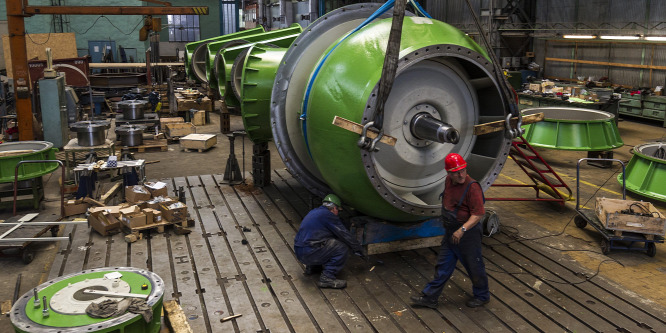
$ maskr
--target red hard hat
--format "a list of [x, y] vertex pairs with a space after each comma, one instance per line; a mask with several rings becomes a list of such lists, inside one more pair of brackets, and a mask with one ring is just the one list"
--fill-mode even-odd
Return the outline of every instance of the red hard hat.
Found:
[[447, 172], [455, 172], [464, 169], [467, 165], [465, 160], [464, 160], [462, 156], [456, 153], [451, 153], [446, 156], [445, 161], [445, 168]]

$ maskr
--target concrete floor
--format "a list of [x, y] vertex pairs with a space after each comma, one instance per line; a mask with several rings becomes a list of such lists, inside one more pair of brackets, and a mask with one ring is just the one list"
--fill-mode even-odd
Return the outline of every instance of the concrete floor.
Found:
[[[580, 230], [570, 223], [573, 213], [574, 202], [568, 202], [563, 210], [554, 204], [539, 203], [488, 202], [487, 207], [505, 212], [502, 221], [519, 231], [521, 236], [528, 238], [552, 234], [559, 235], [534, 241], [555, 247], [582, 250], [561, 253], [566, 260], [573, 260], [593, 271], [600, 267], [599, 275], [640, 296], [648, 302], [654, 302], [666, 308], [666, 251], [666, 246], [662, 244], [657, 245], [657, 257], [650, 258], [641, 253], [614, 252], [607, 256], [599, 254], [599, 236], [589, 228]], [[219, 116], [213, 113], [212, 118], [213, 124], [198, 128], [198, 133], [218, 133], [218, 145], [206, 152], [181, 152], [177, 144], [171, 144], [166, 152], [135, 153], [135, 157], [160, 162], [146, 166], [147, 179], [157, 179], [223, 173], [229, 152], [227, 137], [219, 133]], [[46, 280], [57, 248], [53, 243], [43, 243], [34, 248], [37, 257], [29, 266], [14, 258], [2, 258], [2, 270], [0, 274], [0, 301], [11, 300], [18, 275], [21, 274], [20, 295]], [[619, 127], [625, 146], [615, 151], [615, 158], [627, 161], [631, 156], [630, 148], [643, 142], [662, 141], [666, 138], [666, 130], [655, 123], [643, 123], [633, 120], [620, 121]], [[558, 172], [562, 171], [563, 177], [575, 191], [575, 162], [586, 154], [579, 152], [567, 152], [547, 150], [538, 150], [542, 155]], [[615, 197], [620, 190], [617, 182], [607, 176], [601, 177], [595, 169], [586, 168], [582, 178], [586, 183], [580, 192], [587, 194], [585, 201], [595, 192], [593, 185], [606, 185], [600, 192], [609, 197]], [[44, 177], [47, 189], [40, 220], [50, 220], [56, 218], [58, 203], [57, 180], [59, 173]], [[250, 171], [252, 142], [245, 140], [245, 162], [242, 157], [242, 140], [237, 138], [235, 148], [238, 162], [245, 165], [245, 172]], [[519, 183], [521, 175], [508, 164], [496, 182]], [[273, 170], [285, 167], [275, 149], [271, 146], [271, 161]], [[9, 331], [11, 326], [7, 317], [0, 317], [0, 332]], [[242, 123], [239, 117], [232, 117], [232, 130], [242, 130]], [[512, 225], [512, 214], [530, 222]], [[666, 212], [666, 204], [652, 201], [662, 212]], [[11, 212], [1, 211], [0, 218], [7, 219]], [[629, 192], [629, 198], [640, 199]], [[486, 194], [491, 195], [495, 189]]]

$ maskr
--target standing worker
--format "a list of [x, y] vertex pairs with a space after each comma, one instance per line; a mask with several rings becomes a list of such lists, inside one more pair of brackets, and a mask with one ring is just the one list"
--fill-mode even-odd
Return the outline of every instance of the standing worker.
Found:
[[340, 289], [346, 287], [346, 280], [336, 279], [337, 274], [341, 271], [348, 257], [348, 248], [351, 248], [354, 254], [363, 257], [363, 250], [359, 243], [344, 226], [338, 215], [341, 208], [341, 200], [334, 194], [330, 194], [325, 197], [321, 206], [310, 211], [302, 221], [294, 242], [295, 253], [299, 261], [306, 265], [305, 275], [309, 275], [321, 270], [320, 280], [316, 284], [321, 288], [331, 288]]
[[438, 307], [438, 300], [446, 283], [454, 271], [458, 260], [461, 261], [471, 279], [473, 286], [473, 298], [466, 302], [467, 306], [473, 308], [481, 306], [489, 302], [490, 296], [487, 276], [482, 255], [482, 229], [478, 224], [485, 212], [483, 192], [481, 186], [467, 174], [466, 163], [460, 154], [452, 153], [445, 157], [445, 167], [448, 174], [446, 179], [442, 202], [442, 218], [446, 232], [442, 241], [438, 257], [434, 279], [428, 283], [419, 296], [411, 296], [411, 300], [417, 305], [433, 308]]

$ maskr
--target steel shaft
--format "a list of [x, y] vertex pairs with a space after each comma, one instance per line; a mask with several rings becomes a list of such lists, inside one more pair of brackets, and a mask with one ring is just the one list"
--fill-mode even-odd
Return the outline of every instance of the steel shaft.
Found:
[[457, 144], [460, 139], [460, 135], [457, 129], [456, 129], [451, 125], [438, 120], [426, 113], [420, 113], [413, 117], [410, 126], [411, 131], [414, 136], [420, 139], [443, 143], [448, 143]]

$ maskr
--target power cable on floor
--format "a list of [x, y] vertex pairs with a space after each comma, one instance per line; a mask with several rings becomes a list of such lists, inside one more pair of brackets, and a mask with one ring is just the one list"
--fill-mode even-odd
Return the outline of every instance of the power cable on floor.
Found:
[[[559, 284], [566, 285], [576, 285], [581, 284], [587, 282], [598, 275], [600, 272], [601, 265], [605, 263], [610, 261], [615, 262], [619, 264], [624, 267], [626, 267], [622, 263], [612, 258], [604, 260], [600, 262], [597, 268], [595, 273], [590, 276], [586, 276], [585, 274], [581, 273], [575, 273], [573, 274], [585, 276], [585, 279], [577, 282], [559, 281], [554, 280], [539, 276], [535, 274], [528, 271], [520, 272], [507, 272], [494, 269], [491, 269], [486, 266], [486, 270], [498, 273], [506, 274], [511, 275], [530, 275], [542, 281]], [[498, 266], [494, 262], [493, 265]]]

